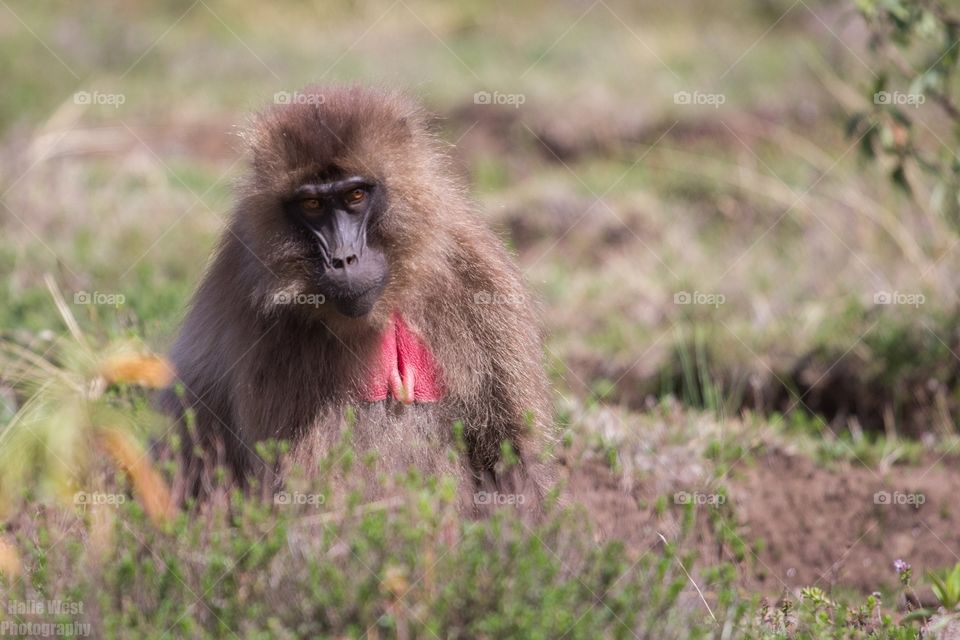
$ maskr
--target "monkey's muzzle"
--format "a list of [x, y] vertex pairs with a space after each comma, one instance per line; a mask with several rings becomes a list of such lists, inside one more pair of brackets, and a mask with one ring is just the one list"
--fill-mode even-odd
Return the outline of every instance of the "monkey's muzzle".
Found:
[[317, 284], [322, 293], [332, 301], [339, 312], [350, 317], [360, 317], [370, 312], [382, 293], [388, 277], [388, 270], [385, 257], [381, 249], [368, 243], [367, 239], [368, 215], [361, 214], [338, 208], [334, 208], [318, 220], [303, 220], [304, 225], [314, 239], [318, 257], [322, 271]]

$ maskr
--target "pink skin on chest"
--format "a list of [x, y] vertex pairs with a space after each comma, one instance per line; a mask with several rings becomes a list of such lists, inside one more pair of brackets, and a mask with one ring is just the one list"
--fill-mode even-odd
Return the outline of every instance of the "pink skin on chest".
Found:
[[436, 364], [429, 349], [423, 341], [410, 330], [399, 313], [395, 313], [389, 326], [382, 337], [380, 347], [363, 390], [362, 396], [365, 401], [374, 402], [385, 400], [390, 396], [399, 401], [408, 404], [415, 402], [430, 403], [439, 401], [443, 396], [442, 386]]

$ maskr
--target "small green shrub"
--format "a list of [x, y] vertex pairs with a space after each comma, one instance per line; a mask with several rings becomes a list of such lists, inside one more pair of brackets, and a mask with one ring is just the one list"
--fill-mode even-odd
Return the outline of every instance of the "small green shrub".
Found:
[[955, 610], [960, 601], [960, 562], [953, 567], [942, 571], [929, 574], [929, 578], [933, 592], [938, 599], [942, 607], [949, 611]]

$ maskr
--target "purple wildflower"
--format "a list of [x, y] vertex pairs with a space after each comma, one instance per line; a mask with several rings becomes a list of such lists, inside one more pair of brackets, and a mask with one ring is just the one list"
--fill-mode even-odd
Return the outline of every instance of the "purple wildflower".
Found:
[[912, 575], [912, 568], [909, 563], [901, 559], [897, 559], [892, 563], [902, 585], [909, 587]]

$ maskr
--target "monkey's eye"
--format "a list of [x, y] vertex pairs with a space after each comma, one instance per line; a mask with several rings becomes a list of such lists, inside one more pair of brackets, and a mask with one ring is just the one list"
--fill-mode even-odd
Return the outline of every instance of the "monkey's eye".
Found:
[[301, 201], [301, 207], [305, 210], [316, 210], [320, 209], [321, 205], [320, 200], [315, 198], [309, 198]]
[[345, 197], [345, 202], [349, 205], [357, 205], [361, 203], [365, 200], [366, 196], [365, 190], [358, 188], [350, 190]]

